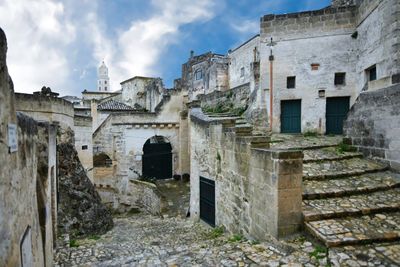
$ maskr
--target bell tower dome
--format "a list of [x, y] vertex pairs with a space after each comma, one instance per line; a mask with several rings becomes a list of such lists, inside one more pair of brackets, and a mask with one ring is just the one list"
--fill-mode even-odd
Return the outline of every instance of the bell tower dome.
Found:
[[98, 78], [97, 87], [99, 91], [104, 92], [110, 91], [110, 85], [108, 73], [108, 69], [103, 60], [102, 63], [99, 67], [98, 70]]

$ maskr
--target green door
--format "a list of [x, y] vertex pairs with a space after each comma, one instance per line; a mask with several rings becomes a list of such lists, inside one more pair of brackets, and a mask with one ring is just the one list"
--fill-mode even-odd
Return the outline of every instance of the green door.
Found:
[[350, 97], [333, 97], [327, 98], [326, 109], [326, 134], [343, 134], [343, 122], [349, 110], [350, 102]]
[[285, 100], [281, 102], [281, 133], [301, 133], [301, 100]]

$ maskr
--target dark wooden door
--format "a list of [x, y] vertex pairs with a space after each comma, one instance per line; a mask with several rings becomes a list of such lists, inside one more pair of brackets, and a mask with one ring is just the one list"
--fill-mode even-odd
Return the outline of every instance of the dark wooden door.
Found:
[[301, 100], [285, 100], [281, 102], [281, 132], [284, 133], [300, 133], [301, 131]]
[[350, 97], [333, 97], [327, 98], [326, 109], [326, 134], [343, 134], [343, 122], [349, 110], [350, 102]]
[[144, 147], [144, 153], [142, 159], [142, 169], [143, 177], [147, 178], [164, 179], [172, 178], [172, 149], [170, 143], [158, 143], [152, 144], [147, 142]]
[[215, 226], [215, 183], [213, 180], [207, 179], [203, 177], [200, 177], [200, 218], [212, 226]]

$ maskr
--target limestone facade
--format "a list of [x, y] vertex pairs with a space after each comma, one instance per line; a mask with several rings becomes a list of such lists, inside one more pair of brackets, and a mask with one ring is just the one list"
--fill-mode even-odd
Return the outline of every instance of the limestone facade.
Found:
[[56, 182], [57, 178], [56, 161], [56, 127], [48, 123], [39, 123], [22, 113], [16, 113], [16, 102], [14, 98], [14, 92], [13, 83], [7, 71], [6, 58], [7, 44], [4, 32], [0, 28], [0, 158], [1, 162], [0, 167], [0, 194], [3, 198], [0, 202], [0, 235], [1, 239], [0, 248], [0, 266], [51, 266], [53, 262], [53, 248], [55, 244], [57, 220], [57, 191]]

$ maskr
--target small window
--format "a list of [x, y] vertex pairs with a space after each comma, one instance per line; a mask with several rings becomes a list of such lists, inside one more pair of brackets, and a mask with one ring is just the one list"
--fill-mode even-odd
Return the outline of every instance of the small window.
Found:
[[195, 71], [195, 80], [199, 80], [203, 78], [203, 73], [201, 69], [199, 69]]
[[105, 84], [107, 84], [107, 81], [104, 81]]
[[295, 76], [291, 76], [287, 77], [287, 88], [290, 89], [291, 89], [295, 88], [296, 78]]
[[319, 70], [320, 64], [316, 63], [312, 63], [314, 64], [311, 64], [311, 70], [316, 71], [314, 70]]
[[101, 87], [99, 87], [99, 90], [101, 90]]
[[105, 91], [107, 91], [107, 86], [105, 86]]
[[373, 66], [367, 70], [367, 73], [369, 81], [373, 81], [377, 79], [377, 74], [376, 65]]
[[240, 77], [244, 77], [245, 71], [244, 67], [243, 66], [240, 70]]
[[101, 81], [99, 81], [99, 86], [101, 83]]
[[83, 145], [82, 148], [82, 150], [87, 150], [88, 149], [88, 145]]
[[334, 84], [337, 85], [345, 85], [345, 79], [346, 73], [335, 73]]

